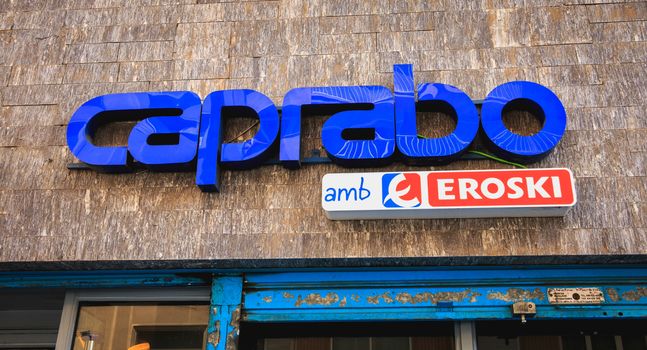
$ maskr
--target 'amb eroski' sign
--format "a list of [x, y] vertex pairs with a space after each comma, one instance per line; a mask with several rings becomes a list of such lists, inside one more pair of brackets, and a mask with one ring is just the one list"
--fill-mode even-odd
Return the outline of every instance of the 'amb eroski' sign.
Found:
[[444, 171], [327, 174], [322, 178], [322, 204], [327, 216], [331, 219], [441, 218], [521, 217], [562, 216], [577, 202], [571, 170], [560, 168], [548, 169]]

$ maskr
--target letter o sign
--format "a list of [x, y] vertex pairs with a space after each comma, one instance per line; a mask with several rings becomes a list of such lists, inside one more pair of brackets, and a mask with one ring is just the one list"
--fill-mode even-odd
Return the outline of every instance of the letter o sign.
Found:
[[[481, 114], [481, 123], [485, 136], [486, 146], [494, 153], [504, 158], [523, 163], [531, 163], [541, 160], [551, 152], [562, 138], [566, 128], [566, 111], [559, 99], [551, 90], [539, 84], [525, 81], [516, 81], [499, 85], [490, 92], [483, 103]], [[533, 135], [525, 136], [514, 133], [505, 126], [502, 119], [505, 109], [513, 105], [525, 109], [532, 110], [535, 115], [544, 119], [544, 124], [541, 130]]]

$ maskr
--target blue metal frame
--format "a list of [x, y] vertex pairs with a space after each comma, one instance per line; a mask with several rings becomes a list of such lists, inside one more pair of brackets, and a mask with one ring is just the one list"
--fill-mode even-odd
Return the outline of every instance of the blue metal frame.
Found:
[[[417, 320], [453, 320], [516, 319], [512, 312], [512, 304], [520, 301], [535, 302], [537, 312], [534, 319], [598, 319], [647, 317], [647, 265], [619, 265], [615, 266], [560, 266], [440, 267], [421, 269], [351, 269], [322, 271], [294, 270], [290, 272], [266, 271], [171, 270], [154, 272], [126, 271], [0, 273], [0, 288], [42, 287], [83, 288], [187, 286], [212, 286], [212, 291], [207, 350], [225, 349], [237, 343], [239, 321], [258, 322], [289, 322]], [[555, 305], [548, 302], [547, 289], [554, 287], [597, 287], [604, 293], [605, 302], [599, 305]]]
[[239, 330], [239, 324], [241, 312], [241, 302], [243, 286], [243, 280], [242, 276], [226, 276], [224, 277], [217, 277], [213, 279], [212, 289], [210, 313], [208, 328], [207, 350], [216, 350], [235, 349], [238, 342]]
[[159, 271], [155, 272], [145, 271], [102, 271], [62, 272], [0, 272], [0, 288], [108, 288], [131, 287], [161, 287], [194, 286], [210, 286], [212, 277], [210, 272], [201, 272]]
[[[572, 268], [452, 268], [421, 271], [312, 272], [272, 274], [249, 274], [246, 278], [243, 319], [247, 321], [264, 322], [403, 320], [464, 320], [487, 319], [514, 319], [511, 306], [514, 302], [523, 301], [534, 302], [537, 306], [537, 318], [594, 318], [647, 317], [647, 269], [643, 267]], [[606, 300], [602, 305], [553, 305], [548, 302], [547, 289], [555, 287], [597, 287], [603, 291]]]

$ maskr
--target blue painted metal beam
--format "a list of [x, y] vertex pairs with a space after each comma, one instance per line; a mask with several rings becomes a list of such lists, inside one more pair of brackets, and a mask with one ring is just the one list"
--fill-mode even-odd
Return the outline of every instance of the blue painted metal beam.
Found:
[[[511, 306], [507, 307], [460, 307], [454, 308], [450, 311], [444, 311], [432, 308], [419, 308], [383, 309], [379, 308], [367, 309], [304, 310], [276, 310], [260, 312], [254, 309], [243, 314], [243, 320], [249, 322], [345, 322], [418, 321], [495, 320], [520, 320], [519, 316], [512, 315]], [[596, 310], [583, 307], [568, 309], [538, 307], [536, 316], [528, 317], [528, 321], [544, 319], [608, 319], [631, 318], [644, 318], [647, 314], [644, 306], [628, 306], [606, 306]]]
[[0, 288], [105, 288], [128, 287], [161, 287], [184, 286], [209, 286], [211, 283], [212, 273], [203, 273], [141, 272], [115, 271], [90, 271], [92, 272], [36, 273], [31, 272], [9, 273], [0, 273]]
[[[139, 271], [95, 271], [52, 273], [40, 272], [0, 273], [0, 287], [89, 288], [191, 286], [214, 286], [213, 306], [221, 305], [212, 316], [214, 328], [217, 320], [227, 327], [219, 327], [218, 336], [230, 336], [237, 323], [232, 324], [233, 312], [239, 310], [241, 294], [245, 293], [242, 315], [244, 320], [258, 322], [281, 321], [409, 320], [458, 319], [512, 319], [511, 305], [517, 301], [531, 301], [537, 305], [537, 318], [596, 318], [647, 317], [647, 266], [572, 266], [559, 266], [501, 267], [440, 267], [421, 270], [403, 269], [382, 270], [366, 269], [306, 272], [247, 273], [243, 290], [242, 276], [212, 278], [212, 274], [225, 273], [213, 270], [143, 272]], [[604, 293], [605, 303], [594, 306], [560, 306], [550, 304], [547, 299], [548, 287], [597, 287]]]
[[212, 350], [237, 349], [239, 330], [239, 326], [241, 311], [241, 300], [242, 296], [243, 280], [242, 276], [226, 276], [222, 277], [217, 277], [213, 279], [209, 322], [207, 330], [208, 334], [206, 350]]
[[411, 284], [428, 283], [450, 285], [500, 283], [510, 279], [518, 283], [528, 283], [528, 281], [552, 283], [573, 281], [576, 277], [578, 282], [595, 281], [599, 280], [637, 283], [647, 280], [647, 266], [629, 266], [612, 267], [586, 266], [540, 266], [526, 267], [512, 266], [490, 267], [431, 267], [416, 269], [409, 268], [391, 269], [373, 269], [369, 268], [351, 269], [337, 269], [315, 272], [285, 269], [276, 271], [266, 270], [261, 273], [251, 273], [257, 270], [227, 270], [205, 269], [177, 270], [104, 270], [82, 271], [21, 272], [0, 272], [0, 287], [19, 288], [23, 287], [36, 288], [101, 288], [139, 286], [210, 286], [212, 274], [248, 273], [247, 281], [250, 287], [255, 288], [259, 285], [269, 288], [281, 288], [286, 285], [316, 281], [317, 285], [335, 284], [348, 282], [378, 285], [395, 281], [401, 284]]
[[[246, 276], [245, 298], [243, 307], [245, 320], [254, 322], [293, 321], [345, 321], [408, 320], [448, 320], [513, 319], [512, 304], [521, 301], [536, 303], [537, 318], [592, 318], [647, 317], [647, 267], [631, 268], [538, 268], [516, 269], [494, 268], [466, 269], [450, 269], [430, 271], [371, 271], [359, 272], [252, 274]], [[604, 294], [605, 302], [599, 305], [561, 305], [551, 304], [548, 299], [548, 288], [560, 288], [579, 287], [597, 287]]]
[[319, 285], [330, 283], [334, 284], [351, 283], [355, 284], [364, 283], [382, 285], [390, 283], [407, 284], [430, 283], [455, 284], [462, 285], [467, 284], [518, 283], [567, 283], [575, 281], [581, 282], [600, 281], [636, 282], [647, 281], [647, 266], [637, 266], [591, 267], [587, 266], [575, 267], [571, 266], [567, 267], [558, 266], [536, 267], [500, 266], [502, 267], [458, 267], [417, 270], [406, 269], [396, 270], [373, 270], [351, 271], [266, 273], [254, 274], [247, 274], [246, 281], [252, 288], [259, 288], [273, 286], [313, 283]]

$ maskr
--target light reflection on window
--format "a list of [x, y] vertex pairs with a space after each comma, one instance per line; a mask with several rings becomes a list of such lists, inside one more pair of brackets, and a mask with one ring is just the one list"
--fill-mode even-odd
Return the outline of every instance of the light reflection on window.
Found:
[[165, 350], [199, 350], [204, 349], [206, 338], [205, 334], [209, 315], [209, 305], [125, 305], [82, 305], [79, 310], [74, 342], [73, 350]]

